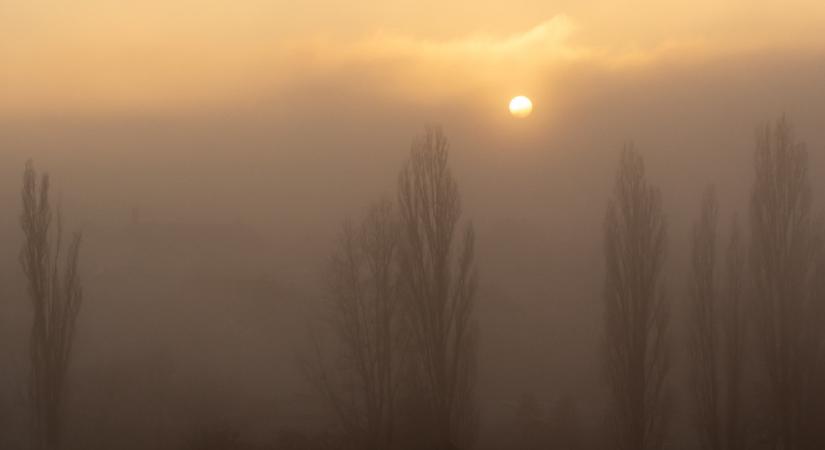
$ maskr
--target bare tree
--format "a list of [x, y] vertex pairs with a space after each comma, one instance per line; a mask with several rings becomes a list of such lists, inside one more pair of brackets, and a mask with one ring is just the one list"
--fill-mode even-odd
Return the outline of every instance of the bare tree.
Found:
[[690, 341], [689, 348], [692, 392], [695, 403], [694, 420], [701, 448], [712, 450], [739, 450], [744, 445], [742, 415], [742, 371], [745, 334], [743, 311], [745, 254], [741, 239], [741, 231], [736, 216], [733, 221], [725, 261], [725, 290], [720, 290], [716, 280], [717, 274], [717, 238], [718, 204], [715, 191], [712, 187], [704, 193], [699, 220], [694, 224], [691, 241], [692, 247], [688, 281], [688, 293], [690, 309], [689, 325]]
[[726, 253], [726, 280], [721, 315], [724, 348], [723, 361], [725, 360], [723, 389], [726, 399], [722, 412], [725, 418], [724, 427], [726, 437], [725, 441], [727, 450], [740, 450], [747, 447], [744, 416], [745, 406], [742, 400], [743, 394], [746, 333], [745, 307], [746, 283], [745, 275], [746, 261], [746, 253], [738, 217], [734, 216], [731, 226], [730, 237]]
[[317, 360], [307, 367], [310, 378], [320, 390], [332, 408], [349, 437], [359, 448], [381, 450], [393, 448], [393, 435], [399, 359], [398, 351], [402, 341], [399, 317], [398, 273], [397, 254], [399, 239], [399, 224], [391, 203], [385, 200], [371, 208], [362, 223], [356, 227], [347, 221], [343, 226], [336, 249], [331, 258], [326, 275], [329, 298], [331, 331], [339, 345], [335, 370], [326, 367], [316, 341]]
[[436, 127], [427, 129], [424, 135], [413, 141], [409, 159], [399, 175], [398, 194], [402, 232], [401, 262], [407, 317], [418, 368], [418, 384], [428, 405], [433, 434], [430, 448], [442, 449], [472, 447], [477, 425], [477, 414], [474, 391], [476, 364], [476, 330], [473, 318], [477, 277], [474, 261], [474, 230], [469, 224], [458, 234], [461, 204], [457, 185], [448, 166], [449, 142], [442, 130]]
[[696, 405], [694, 420], [702, 448], [710, 450], [721, 450], [723, 446], [723, 432], [720, 417], [721, 413], [720, 358], [719, 317], [716, 281], [716, 233], [718, 218], [718, 205], [714, 188], [709, 188], [703, 197], [699, 221], [693, 225], [691, 240], [692, 248], [688, 279], [688, 293], [690, 309], [690, 338], [689, 353], [691, 361], [691, 385]]
[[51, 450], [59, 448], [60, 444], [63, 402], [76, 322], [83, 296], [78, 270], [81, 235], [76, 232], [70, 240], [63, 260], [62, 224], [59, 209], [57, 214], [55, 228], [49, 197], [49, 175], [43, 175], [39, 183], [32, 162], [26, 164], [23, 179], [21, 224], [25, 237], [20, 256], [20, 262], [28, 282], [28, 295], [33, 308], [33, 317], [29, 349], [31, 361], [30, 392], [34, 415], [34, 431], [37, 448]]
[[613, 443], [619, 450], [649, 450], [662, 448], [667, 424], [667, 411], [665, 385], [668, 370], [667, 339], [668, 314], [662, 280], [662, 269], [665, 260], [666, 244], [666, 225], [659, 191], [647, 183], [642, 157], [629, 144], [622, 151], [614, 192], [608, 206], [605, 224], [605, 244], [606, 276], [604, 289], [606, 340], [606, 375], [611, 390], [610, 421], [615, 433]]
[[804, 144], [798, 141], [789, 122], [782, 116], [773, 124], [764, 125], [757, 133], [755, 160], [756, 175], [751, 198], [750, 223], [751, 233], [750, 262], [754, 285], [755, 321], [758, 353], [765, 367], [766, 383], [766, 402], [764, 409], [772, 448], [786, 450], [821, 448], [821, 443], [811, 442], [812, 430], [819, 425], [812, 423], [805, 409], [810, 395], [822, 382], [814, 372], [816, 356], [812, 352], [822, 339], [822, 323], [811, 323], [816, 300], [811, 294], [811, 281], [820, 240], [819, 227], [811, 216], [812, 195], [808, 177], [808, 159]]

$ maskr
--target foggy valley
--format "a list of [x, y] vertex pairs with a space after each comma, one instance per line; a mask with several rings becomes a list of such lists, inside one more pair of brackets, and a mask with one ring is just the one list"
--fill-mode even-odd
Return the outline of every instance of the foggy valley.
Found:
[[765, 3], [748, 16], [749, 3], [733, 1], [724, 12], [706, 1], [654, 6], [620, 25], [608, 19], [610, 2], [525, 2], [520, 13], [498, 1], [487, 6], [360, 2], [208, 2], [194, 15], [192, 1], [111, 6], [92, 1], [77, 10], [48, 1], [0, 4], [0, 98], [0, 359], [0, 448], [44, 450], [239, 450], [598, 449], [819, 450], [825, 448], [825, 221], [825, 33], [825, 8], [802, 0], [796, 9]]

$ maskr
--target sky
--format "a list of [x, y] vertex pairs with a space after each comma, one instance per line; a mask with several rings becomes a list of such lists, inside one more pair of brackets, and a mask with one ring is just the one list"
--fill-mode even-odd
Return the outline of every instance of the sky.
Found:
[[[0, 149], [8, 163], [0, 167], [0, 202], [16, 203], [19, 168], [29, 157], [57, 175], [67, 204], [74, 204], [80, 224], [120, 220], [139, 206], [147, 217], [288, 226], [309, 237], [320, 226], [328, 236], [341, 219], [380, 195], [391, 196], [397, 170], [408, 151], [410, 140], [428, 124], [442, 124], [453, 143], [452, 156], [472, 217], [495, 224], [514, 218], [539, 229], [549, 219], [575, 230], [583, 220], [599, 226], [601, 210], [582, 208], [581, 194], [603, 204], [619, 148], [634, 140], [674, 201], [691, 203], [702, 184], [719, 183], [729, 192], [744, 192], [755, 126], [787, 113], [811, 148], [820, 149], [825, 142], [821, 118], [825, 116], [825, 4], [815, 1], [484, 1], [229, 1], [0, 0]], [[506, 105], [515, 94], [532, 98], [534, 113], [521, 121], [510, 116]], [[555, 209], [582, 211], [583, 216], [547, 213]], [[507, 180], [492, 187], [489, 178]], [[16, 228], [13, 215], [6, 226]]]
[[[0, 5], [0, 62], [0, 115], [7, 117], [86, 114], [176, 113], [238, 105], [290, 91], [307, 79], [335, 79], [355, 73], [376, 92], [401, 103], [440, 102], [456, 96], [471, 96], [491, 102], [544, 88], [553, 93], [550, 102], [566, 95], [565, 88], [553, 80], [573, 67], [590, 66], [614, 72], [616, 77], [668, 63], [700, 64], [741, 54], [763, 51], [814, 52], [825, 46], [821, 25], [825, 20], [825, 5], [815, 0], [775, 1], [596, 1], [374, 1], [151, 0], [143, 1], [84, 0], [75, 2], [60, 0], [1, 0]], [[311, 95], [305, 101], [322, 107], [325, 98]]]
[[[0, 191], [0, 201], [16, 202], [17, 169], [30, 157], [61, 176], [67, 202], [75, 201], [91, 223], [101, 217], [119, 217], [136, 204], [165, 218], [181, 217], [269, 224], [280, 220], [277, 211], [289, 211], [288, 221], [327, 225], [378, 195], [391, 195], [395, 175], [412, 139], [427, 124], [442, 124], [453, 141], [453, 156], [470, 204], [479, 203], [478, 216], [538, 215], [535, 206], [552, 198], [565, 208], [577, 208], [579, 181], [587, 179], [594, 198], [605, 198], [618, 148], [633, 140], [668, 185], [682, 183], [674, 198], [690, 197], [694, 183], [746, 184], [747, 176], [723, 176], [725, 170], [741, 169], [751, 150], [755, 126], [787, 113], [814, 149], [825, 143], [821, 119], [825, 114], [825, 4], [817, 1], [484, 1], [358, 1], [166, 0], [0, 1], [0, 147], [7, 157], [0, 174], [10, 188]], [[535, 112], [525, 120], [516, 120], [507, 113], [507, 101], [517, 94], [531, 97]], [[493, 189], [486, 180], [497, 175], [509, 181]], [[697, 172], [675, 170], [674, 160]], [[113, 183], [118, 189], [98, 189]]]

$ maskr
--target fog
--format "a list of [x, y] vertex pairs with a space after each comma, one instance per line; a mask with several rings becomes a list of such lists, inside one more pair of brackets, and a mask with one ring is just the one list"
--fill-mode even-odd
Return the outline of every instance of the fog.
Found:
[[659, 188], [667, 227], [667, 250], [662, 277], [670, 312], [672, 416], [664, 448], [700, 448], [692, 430], [687, 351], [689, 315], [687, 279], [691, 232], [705, 187], [714, 184], [719, 198], [719, 246], [724, 252], [731, 217], [736, 212], [747, 230], [758, 128], [784, 115], [793, 123], [795, 135], [807, 145], [815, 213], [821, 210], [825, 104], [825, 58], [814, 50], [761, 50], [697, 59], [672, 56], [636, 67], [617, 69], [584, 61], [542, 71], [531, 95], [536, 110], [524, 121], [507, 116], [508, 91], [496, 96], [480, 85], [432, 97], [412, 97], [389, 90], [385, 63], [353, 63], [291, 79], [277, 88], [246, 99], [196, 108], [68, 111], [3, 116], [0, 126], [0, 234], [5, 252], [0, 253], [0, 354], [5, 363], [0, 390], [0, 440], [6, 448], [30, 448], [29, 351], [32, 310], [19, 256], [25, 237], [20, 229], [21, 183], [26, 160], [52, 177], [52, 204], [60, 203], [65, 229], [84, 233], [79, 257], [84, 299], [77, 320], [62, 412], [62, 448], [164, 449], [181, 447], [203, 430], [233, 430], [249, 448], [282, 448], [284, 429], [309, 435], [341, 432], [335, 416], [301, 368], [301, 360], [313, 353], [311, 340], [329, 297], [323, 275], [345, 219], [358, 221], [380, 197], [396, 201], [399, 177], [414, 139], [429, 125], [441, 125], [450, 142], [449, 164], [461, 197], [461, 222], [474, 224], [478, 275], [475, 315], [478, 330], [477, 379], [479, 426], [474, 448], [521, 448], [512, 435], [525, 394], [533, 395], [548, 415], [562, 397], [575, 399], [583, 436], [600, 436], [610, 397], [604, 374], [605, 213], [614, 188], [622, 147], [631, 141], [644, 160], [648, 181]]

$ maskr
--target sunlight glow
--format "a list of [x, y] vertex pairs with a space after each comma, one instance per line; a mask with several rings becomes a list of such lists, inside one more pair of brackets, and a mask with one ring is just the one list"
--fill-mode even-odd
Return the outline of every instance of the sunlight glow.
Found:
[[515, 117], [520, 118], [524, 118], [530, 115], [532, 111], [533, 107], [532, 103], [530, 99], [524, 96], [516, 96], [510, 101], [509, 106], [509, 110], [511, 114]]

